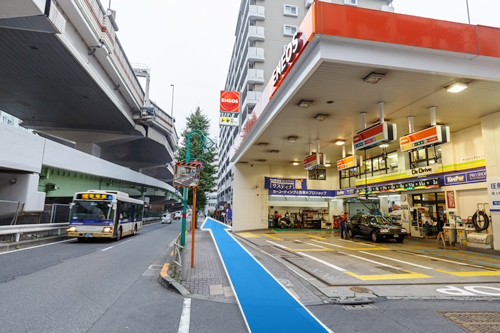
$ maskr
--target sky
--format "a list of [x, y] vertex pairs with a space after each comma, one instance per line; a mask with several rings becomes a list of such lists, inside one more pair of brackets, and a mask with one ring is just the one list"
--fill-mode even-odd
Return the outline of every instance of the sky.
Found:
[[[151, 69], [150, 98], [170, 114], [172, 105], [172, 83], [175, 87], [173, 112], [179, 135], [185, 127], [187, 115], [199, 106], [211, 120], [211, 137], [218, 136], [219, 94], [224, 88], [235, 36], [234, 35], [240, 0], [220, 0], [216, 1], [194, 0], [189, 1], [169, 0], [144, 0], [140, 1], [122, 0], [111, 0], [111, 8], [117, 11], [118, 37], [130, 62], [147, 64]], [[468, 23], [467, 0], [394, 0], [395, 12], [458, 22]], [[479, 24], [500, 27], [500, 0], [468, 0], [471, 24]], [[101, 0], [106, 9], [109, 3], [107, 0]]]

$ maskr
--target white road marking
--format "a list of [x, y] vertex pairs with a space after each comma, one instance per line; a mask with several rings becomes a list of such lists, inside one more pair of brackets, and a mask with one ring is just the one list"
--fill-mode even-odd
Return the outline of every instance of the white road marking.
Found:
[[8, 254], [21, 251], [27, 250], [31, 250], [46, 246], [62, 243], [67, 242], [76, 241], [76, 239], [71, 239], [67, 240], [56, 242], [40, 245], [32, 247], [28, 247], [26, 248], [9, 251], [4, 252], [0, 253], [0, 255]]
[[323, 246], [315, 245], [317, 244], [307, 243], [303, 243], [305, 244], [317, 247], [321, 248], [325, 248]]
[[377, 247], [377, 245], [369, 244], [368, 243], [356, 242], [344, 239], [338, 239], [336, 240], [342, 241], [349, 242], [351, 243], [364, 245], [373, 247]]
[[455, 264], [467, 266], [484, 269], [485, 268], [484, 266], [474, 265], [466, 263], [463, 263], [445, 259], [440, 258], [436, 257], [418, 254], [404, 251], [399, 251], [402, 253], [410, 255], [414, 255], [431, 259], [436, 260], [453, 263]]
[[132, 241], [132, 239], [125, 241], [113, 246], [100, 250], [103, 252], [115, 247], [126, 243]]
[[344, 269], [329, 263], [323, 260], [319, 259], [307, 254], [300, 252], [296, 252], [299, 254], [305, 257], [307, 257], [311, 259], [321, 263], [334, 269], [342, 272], [347, 271]]
[[266, 241], [276, 246], [287, 249], [287, 247], [276, 243], [268, 240]]
[[356, 258], [363, 260], [383, 266], [391, 268], [398, 270], [402, 270], [403, 269], [393, 266], [389, 265], [372, 260], [365, 258], [350, 254], [341, 252], [337, 252], [343, 254]]
[[396, 259], [395, 259], [380, 255], [367, 252], [363, 251], [358, 251], [361, 253], [378, 257], [385, 259], [394, 261], [409, 265], [410, 265], [425, 269], [432, 269], [432, 268], [408, 262]]
[[179, 326], [178, 333], [189, 333], [190, 323], [191, 302], [191, 298], [185, 298], [184, 300], [180, 321]]
[[333, 243], [329, 243], [316, 240], [313, 240], [313, 241], [324, 244], [336, 247], [344, 248], [344, 246], [332, 244]]

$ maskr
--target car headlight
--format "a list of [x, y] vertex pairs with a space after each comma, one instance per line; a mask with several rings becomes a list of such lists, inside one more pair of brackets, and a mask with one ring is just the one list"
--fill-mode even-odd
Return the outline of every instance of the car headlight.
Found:
[[403, 233], [407, 233], [406, 229], [401, 229], [402, 234]]
[[71, 226], [67, 228], [67, 232], [76, 232], [76, 227], [75, 226]]
[[381, 231], [379, 232], [383, 233], [387, 233], [390, 231], [387, 229], [381, 229]]
[[111, 227], [104, 227], [103, 230], [104, 233], [108, 233], [113, 231], [113, 228]]

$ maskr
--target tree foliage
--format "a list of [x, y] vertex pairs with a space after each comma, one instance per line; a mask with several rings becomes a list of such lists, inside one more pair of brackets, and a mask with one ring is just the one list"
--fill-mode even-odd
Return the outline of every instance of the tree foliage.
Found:
[[[216, 170], [213, 164], [216, 154], [216, 147], [214, 146], [209, 153], [202, 154], [202, 142], [200, 138], [197, 134], [192, 134], [190, 138], [189, 148], [190, 156], [189, 155], [190, 160], [197, 159], [204, 159], [203, 165], [201, 169], [200, 178], [200, 185], [196, 192], [196, 210], [199, 211], [203, 210], [207, 204], [208, 199], [207, 194], [213, 190], [216, 184]], [[196, 130], [201, 130], [208, 139], [210, 132], [210, 120], [198, 106], [195, 111], [191, 112], [187, 118], [187, 127], [183, 131], [181, 135], [182, 139], [181, 145], [177, 147], [176, 160], [180, 162], [186, 162], [187, 143], [188, 135]], [[189, 188], [188, 197], [188, 204], [192, 205], [193, 190]]]

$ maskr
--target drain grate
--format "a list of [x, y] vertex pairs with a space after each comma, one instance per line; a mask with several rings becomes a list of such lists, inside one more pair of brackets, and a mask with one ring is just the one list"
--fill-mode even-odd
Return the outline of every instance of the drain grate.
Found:
[[358, 304], [356, 305], [347, 305], [341, 306], [346, 310], [363, 310], [374, 309], [378, 309], [377, 307], [371, 304]]
[[457, 311], [453, 312], [441, 311], [434, 312], [439, 315], [453, 324], [466, 331], [470, 333], [487, 333], [500, 332], [500, 312], [489, 312], [471, 311], [467, 312]]

